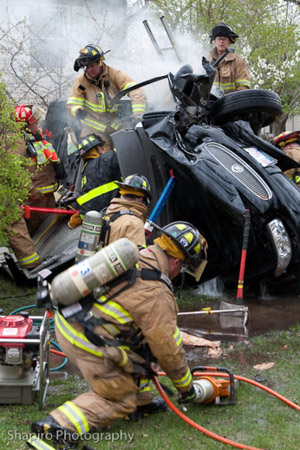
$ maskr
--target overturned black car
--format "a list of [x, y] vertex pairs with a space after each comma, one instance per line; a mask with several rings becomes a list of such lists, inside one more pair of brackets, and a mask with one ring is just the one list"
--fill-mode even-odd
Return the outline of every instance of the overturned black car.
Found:
[[203, 58], [206, 75], [194, 75], [191, 66], [183, 66], [175, 76], [168, 74], [169, 85], [177, 105], [176, 111], [163, 111], [144, 114], [142, 122], [134, 130], [117, 132], [113, 136], [123, 177], [143, 169], [143, 173], [150, 180], [154, 205], [167, 182], [171, 168], [176, 176], [175, 188], [160, 218], [160, 226], [174, 220], [187, 220], [197, 226], [208, 242], [208, 263], [200, 282], [220, 276], [226, 285], [236, 285], [239, 272], [246, 209], [250, 211], [250, 229], [245, 277], [245, 282], [258, 285], [260, 281], [280, 280], [291, 275], [295, 276], [300, 289], [299, 255], [300, 233], [300, 189], [282, 172], [298, 165], [278, 149], [257, 135], [259, 129], [273, 122], [281, 113], [281, 102], [276, 93], [263, 90], [244, 90], [223, 96], [210, 92], [214, 76], [214, 68]]

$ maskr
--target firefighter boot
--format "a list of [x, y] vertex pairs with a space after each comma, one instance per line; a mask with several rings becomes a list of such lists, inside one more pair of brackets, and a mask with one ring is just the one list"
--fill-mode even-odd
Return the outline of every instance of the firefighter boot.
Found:
[[70, 449], [75, 447], [79, 442], [80, 437], [77, 432], [66, 428], [60, 425], [50, 414], [45, 417], [38, 422], [33, 422], [31, 428], [33, 432], [43, 439], [49, 440], [58, 445], [63, 445], [65, 449]]
[[29, 447], [38, 450], [56, 450], [55, 447], [53, 447], [49, 445], [36, 436], [33, 436], [26, 442]]
[[151, 414], [159, 412], [165, 412], [167, 409], [167, 405], [165, 401], [161, 398], [154, 398], [152, 402], [148, 404], [138, 406], [136, 410], [128, 415], [127, 418], [132, 421], [137, 421], [150, 414]]

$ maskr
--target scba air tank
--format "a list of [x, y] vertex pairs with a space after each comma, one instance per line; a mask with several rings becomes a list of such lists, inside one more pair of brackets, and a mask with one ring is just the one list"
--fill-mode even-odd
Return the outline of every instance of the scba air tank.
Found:
[[84, 216], [82, 224], [81, 233], [79, 238], [75, 261], [78, 262], [82, 260], [95, 254], [98, 249], [99, 240], [103, 222], [101, 214], [98, 212], [93, 210], [87, 212]]
[[139, 256], [138, 248], [133, 242], [126, 238], [122, 238], [110, 244], [90, 257], [78, 263], [56, 276], [53, 280], [51, 286], [51, 295], [54, 303], [59, 303], [63, 305], [71, 305], [92, 292], [94, 288], [104, 285], [126, 272], [137, 263]]

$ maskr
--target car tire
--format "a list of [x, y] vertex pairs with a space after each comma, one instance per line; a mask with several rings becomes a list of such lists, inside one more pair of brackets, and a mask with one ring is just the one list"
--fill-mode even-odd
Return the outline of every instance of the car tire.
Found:
[[233, 122], [239, 120], [249, 121], [252, 126], [259, 127], [263, 127], [269, 125], [274, 122], [276, 118], [282, 114], [282, 107], [280, 97], [275, 92], [262, 89], [252, 89], [248, 90], [237, 91], [226, 95], [214, 102], [210, 114], [210, 118], [215, 125], [223, 125], [229, 122]]

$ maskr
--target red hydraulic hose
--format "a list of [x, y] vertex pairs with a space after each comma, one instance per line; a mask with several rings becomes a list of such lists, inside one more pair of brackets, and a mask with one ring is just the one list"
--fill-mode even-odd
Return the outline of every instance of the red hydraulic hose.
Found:
[[154, 377], [154, 382], [158, 391], [169, 407], [182, 419], [187, 423], [208, 436], [213, 438], [223, 443], [233, 446], [237, 448], [249, 450], [264, 450], [258, 448], [249, 446], [230, 440], [208, 430], [200, 425], [189, 418], [178, 409], [170, 400], [166, 395], [160, 385], [157, 377]]
[[[166, 395], [160, 385], [157, 377], [154, 377], [154, 382], [160, 394], [170, 408], [182, 419], [187, 423], [208, 436], [213, 438], [219, 441], [237, 448], [249, 450], [262, 450], [255, 447], [248, 446], [228, 439], [214, 433], [201, 426], [189, 418], [180, 411], [171, 401]], [[271, 389], [259, 383], [247, 378], [240, 376], [234, 374], [234, 379], [242, 381], [247, 382], [271, 394], [284, 402], [288, 405], [299, 411], [300, 410], [300, 406], [294, 403]], [[212, 372], [205, 372], [205, 376], [229, 377], [228, 373]], [[193, 375], [195, 376], [199, 376], [203, 375], [203, 372], [194, 372]], [[158, 376], [166, 376], [166, 372], [158, 372]]]
[[[240, 449], [249, 450], [264, 450], [259, 448], [239, 443], [223, 437], [201, 426], [189, 418], [178, 409], [173, 403], [166, 395], [163, 390], [156, 376], [154, 378], [154, 382], [158, 391], [169, 407], [174, 412], [182, 419], [187, 423], [192, 426], [199, 431], [208, 436], [216, 440]], [[289, 400], [280, 394], [273, 390], [255, 381], [239, 375], [234, 375], [234, 378], [237, 380], [246, 382], [255, 386], [267, 392], [286, 403], [288, 405], [299, 411], [300, 411], [300, 406]], [[206, 376], [222, 377], [222, 378], [230, 376], [226, 373], [214, 372], [215, 371], [210, 372], [205, 371]], [[67, 357], [65, 353], [52, 349], [50, 349], [50, 353], [51, 352], [60, 356]], [[199, 376], [203, 375], [203, 372], [194, 372], [192, 376]], [[158, 376], [167, 376], [165, 372], [158, 372]]]
[[59, 356], [61, 356], [65, 358], [67, 358], [66, 354], [60, 351], [54, 349], [50, 349], [50, 352]]

